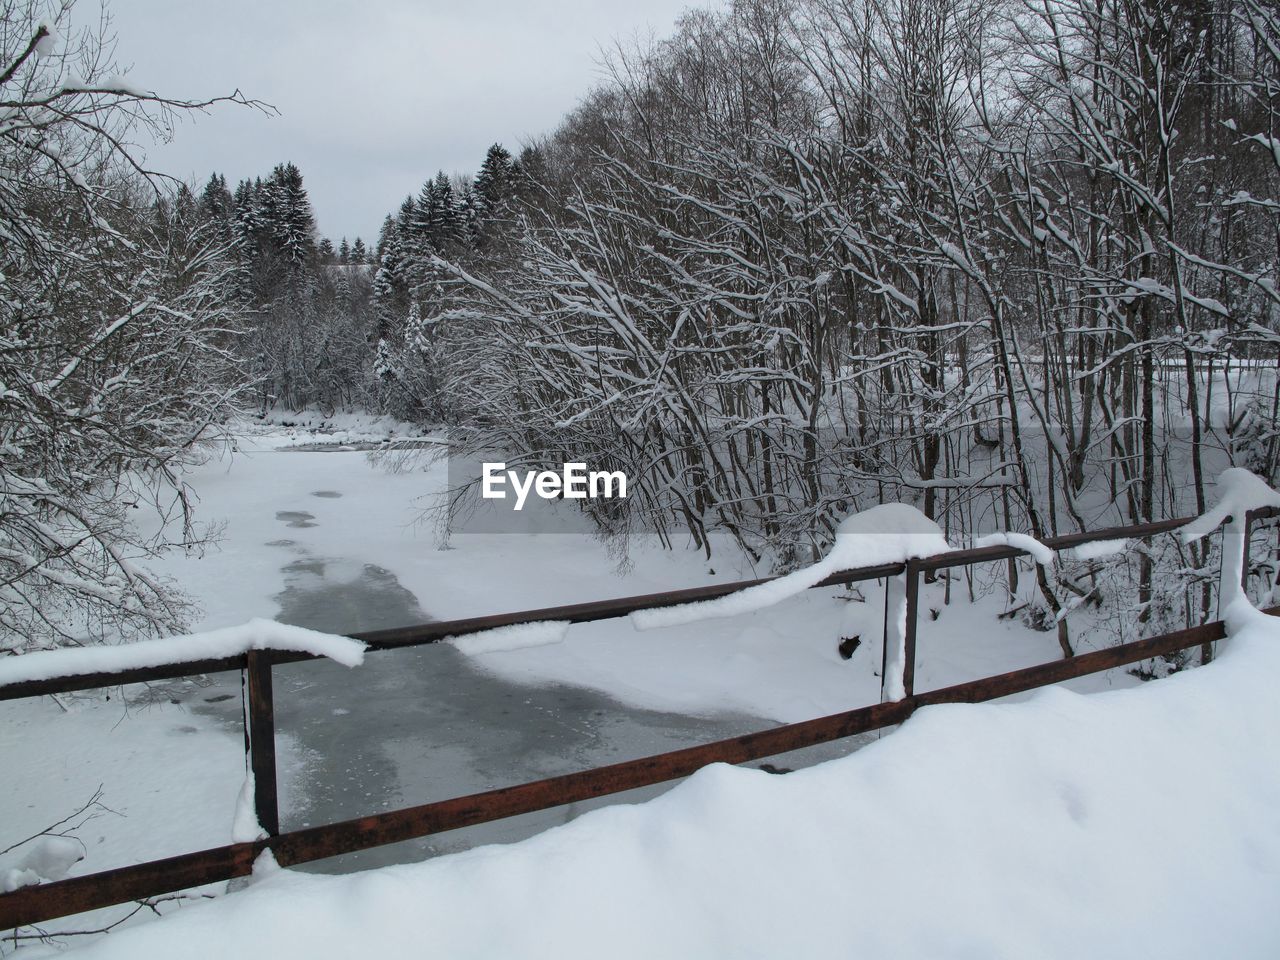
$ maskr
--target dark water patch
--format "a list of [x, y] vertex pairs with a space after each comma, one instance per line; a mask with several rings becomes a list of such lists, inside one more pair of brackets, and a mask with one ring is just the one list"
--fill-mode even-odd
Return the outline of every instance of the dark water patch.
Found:
[[281, 608], [276, 618], [281, 622], [332, 633], [347, 634], [426, 622], [430, 618], [421, 610], [414, 595], [402, 586], [391, 572], [375, 564], [364, 564], [354, 569], [354, 576], [341, 577], [343, 564], [312, 557], [303, 557], [282, 568], [286, 578], [286, 588], [274, 598]]
[[266, 542], [264, 546], [286, 548], [296, 546], [296, 541], [289, 539], [278, 539], [272, 541]]
[[279, 511], [274, 515], [278, 521], [285, 522], [288, 527], [295, 528], [304, 528], [316, 526], [314, 514], [303, 511]]
[[[286, 755], [301, 759], [301, 767], [290, 772], [281, 812], [282, 828], [291, 830], [554, 776], [734, 736], [772, 726], [767, 720], [740, 714], [701, 718], [628, 707], [599, 692], [562, 685], [519, 686], [482, 670], [448, 643], [371, 653], [360, 668], [348, 669], [327, 660], [281, 665], [274, 669], [276, 728], [293, 743]], [[284, 566], [285, 588], [276, 598], [281, 622], [337, 633], [355, 633], [429, 621], [415, 596], [391, 572], [377, 565], [304, 557]], [[668, 788], [663, 785], [329, 859], [304, 868], [322, 872], [343, 872], [405, 862], [488, 843], [520, 840], [606, 803], [641, 801]], [[237, 678], [234, 690], [195, 707], [240, 731], [241, 717]], [[773, 760], [779, 769], [801, 766], [853, 749], [857, 740]]]
[[311, 492], [311, 496], [319, 498], [332, 499], [342, 498], [343, 494], [341, 492], [329, 490], [320, 490]]

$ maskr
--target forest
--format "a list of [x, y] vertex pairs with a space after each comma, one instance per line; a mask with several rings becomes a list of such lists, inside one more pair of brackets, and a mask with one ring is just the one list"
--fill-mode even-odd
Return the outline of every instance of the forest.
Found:
[[[137, 560], [167, 546], [136, 531], [130, 511], [148, 502], [169, 515], [190, 510], [181, 465], [229, 434], [233, 416], [310, 407], [371, 410], [444, 427], [455, 452], [501, 451], [508, 466], [542, 470], [571, 459], [629, 476], [629, 497], [583, 505], [620, 557], [640, 531], [706, 553], [732, 548], [777, 571], [813, 560], [845, 513], [884, 501], [914, 502], [956, 541], [994, 527], [1046, 535], [1204, 512], [1217, 471], [1238, 464], [1275, 483], [1280, 452], [1280, 12], [1264, 0], [740, 0], [718, 11], [689, 11], [671, 37], [616, 51], [603, 79], [555, 129], [513, 151], [495, 143], [472, 176], [436, 174], [386, 218], [376, 244], [319, 237], [300, 169], [288, 162], [234, 189], [216, 172], [203, 186], [165, 183], [138, 163], [123, 132], [207, 105], [133, 90], [115, 74], [108, 43], [92, 30], [53, 47], [41, 4], [7, 2], [0, 35], [0, 650], [180, 626], [182, 603]], [[1139, 600], [1122, 630], [1149, 633], [1202, 620], [1211, 608], [1217, 549], [1208, 541], [1133, 548], [1118, 571], [1087, 562], [1036, 571], [1036, 615], [1071, 653], [1064, 609], [1100, 600], [1120, 575]], [[265, 109], [236, 92], [239, 109]]]

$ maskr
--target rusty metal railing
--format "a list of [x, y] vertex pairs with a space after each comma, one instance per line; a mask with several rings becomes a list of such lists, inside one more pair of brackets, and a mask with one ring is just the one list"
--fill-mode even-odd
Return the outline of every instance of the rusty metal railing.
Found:
[[[1225, 635], [1221, 621], [922, 693], [913, 691], [919, 575], [933, 570], [1015, 558], [1027, 552], [1009, 545], [955, 551], [934, 557], [845, 571], [821, 581], [817, 588], [907, 575], [907, 628], [904, 673], [905, 698], [653, 756], [485, 792], [283, 833], [279, 829], [272, 674], [274, 665], [317, 659], [313, 654], [279, 651], [252, 651], [244, 655], [104, 673], [0, 685], [0, 701], [237, 669], [243, 670], [247, 691], [246, 742], [255, 784], [254, 810], [267, 837], [252, 843], [236, 843], [0, 894], [0, 931], [251, 874], [256, 857], [267, 849], [285, 867], [678, 779], [714, 762], [744, 763], [902, 723], [922, 705], [986, 701], [1222, 639]], [[581, 623], [617, 618], [635, 611], [721, 597], [772, 578], [754, 580], [357, 634], [373, 652], [417, 646], [498, 627], [547, 620]], [[1141, 538], [1179, 529], [1193, 518], [1182, 518], [1046, 539], [1045, 546], [1058, 550], [1098, 541]], [[1246, 521], [1245, 551], [1254, 520], [1280, 516], [1280, 509], [1252, 511]]]

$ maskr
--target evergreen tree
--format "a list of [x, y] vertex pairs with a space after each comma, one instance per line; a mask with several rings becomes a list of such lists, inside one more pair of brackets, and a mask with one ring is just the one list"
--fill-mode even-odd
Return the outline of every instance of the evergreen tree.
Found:
[[431, 245], [437, 250], [441, 250], [460, 239], [459, 216], [452, 184], [449, 178], [442, 169], [437, 174], [432, 184], [431, 192], [433, 203], [429, 219]]
[[435, 183], [433, 179], [427, 179], [421, 188], [408, 223], [409, 234], [415, 248], [424, 248], [432, 245], [435, 213], [438, 203], [435, 191]]
[[[387, 214], [380, 229], [378, 241], [375, 250], [375, 262], [380, 264], [388, 246], [396, 234], [397, 222], [393, 216]], [[353, 247], [353, 255], [356, 248]]]
[[488, 150], [480, 169], [475, 178], [473, 187], [478, 199], [479, 211], [482, 217], [496, 216], [511, 198], [514, 190], [514, 182], [516, 167], [511, 155], [501, 144], [495, 143]]
[[401, 240], [412, 234], [417, 216], [417, 210], [418, 206], [412, 196], [407, 196], [402, 202], [395, 220], [395, 226], [399, 233]]
[[534, 189], [547, 178], [547, 161], [543, 150], [537, 146], [528, 146], [522, 150], [519, 160], [515, 162], [513, 176], [513, 187], [515, 196], [522, 199], [530, 198]]
[[263, 214], [274, 243], [295, 272], [304, 270], [314, 261], [316, 250], [314, 217], [299, 169], [292, 162], [275, 166], [262, 198]]
[[397, 318], [404, 316], [407, 303], [407, 293], [405, 253], [399, 233], [393, 230], [387, 240], [373, 283], [373, 292], [375, 312], [375, 334], [379, 340], [386, 340], [398, 326]]
[[331, 242], [328, 238], [322, 238], [317, 248], [317, 259], [321, 264], [328, 265], [337, 262], [334, 248]]
[[369, 260], [368, 253], [362, 238], [357, 237], [354, 242], [351, 248], [350, 263], [361, 265], [367, 264]]
[[351, 247], [345, 235], [341, 240], [338, 250], [338, 259], [341, 264], [346, 265], [351, 263]]
[[225, 176], [215, 173], [210, 176], [201, 194], [198, 205], [199, 213], [202, 219], [229, 227], [234, 216], [235, 202], [227, 186]]
[[470, 181], [463, 181], [457, 204], [458, 214], [458, 231], [460, 241], [471, 247], [477, 246], [479, 238], [479, 216], [478, 197]]

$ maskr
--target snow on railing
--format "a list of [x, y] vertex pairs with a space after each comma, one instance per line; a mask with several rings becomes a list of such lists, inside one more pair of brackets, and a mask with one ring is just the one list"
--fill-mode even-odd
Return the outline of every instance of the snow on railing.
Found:
[[366, 644], [348, 637], [336, 636], [256, 617], [242, 625], [200, 633], [150, 639], [125, 644], [62, 648], [0, 658], [0, 685], [95, 674], [114, 674], [136, 669], [239, 656], [253, 650], [278, 650], [304, 653], [333, 660], [347, 667], [359, 666], [363, 661]]

